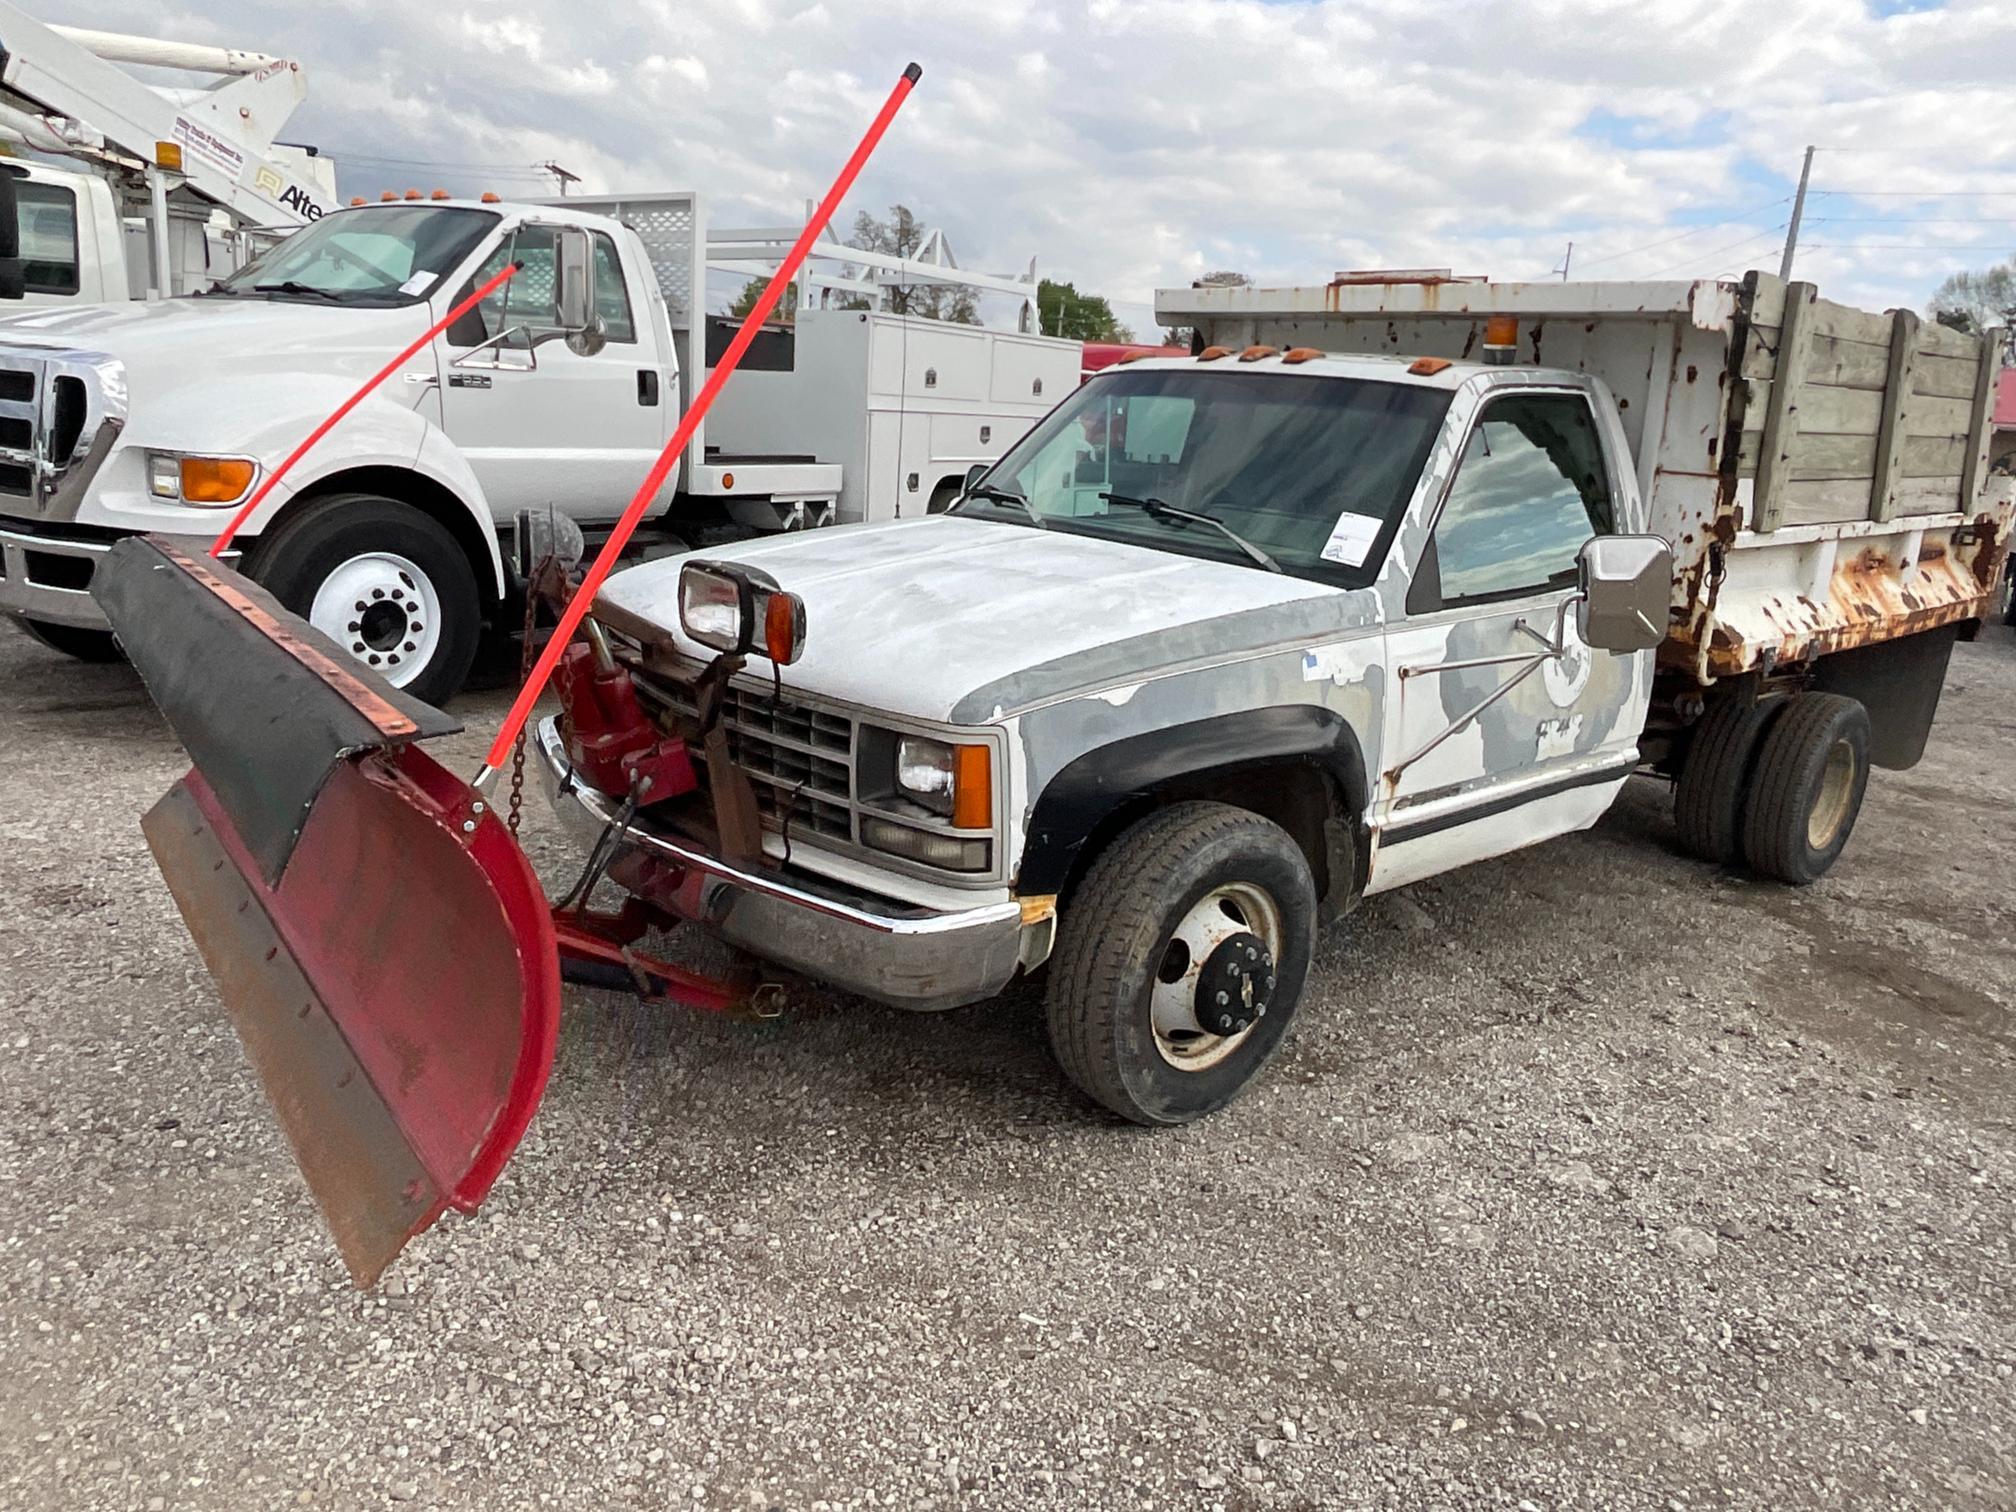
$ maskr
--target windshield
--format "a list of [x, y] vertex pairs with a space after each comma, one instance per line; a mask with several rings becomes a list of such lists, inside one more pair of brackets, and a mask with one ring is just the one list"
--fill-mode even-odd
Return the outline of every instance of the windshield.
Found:
[[214, 292], [361, 305], [392, 305], [425, 298], [439, 278], [454, 271], [500, 218], [491, 212], [461, 207], [401, 204], [352, 210], [329, 215], [286, 238], [222, 282]]
[[[958, 512], [1124, 540], [1153, 548], [1263, 566], [1224, 531], [1179, 513], [1208, 515], [1290, 573], [1358, 587], [1369, 582], [1417, 480], [1449, 404], [1449, 393], [1417, 386], [1309, 375], [1217, 372], [1190, 368], [1115, 372], [1092, 378], [995, 464]], [[1006, 491], [1026, 498], [1030, 511], [988, 492]]]

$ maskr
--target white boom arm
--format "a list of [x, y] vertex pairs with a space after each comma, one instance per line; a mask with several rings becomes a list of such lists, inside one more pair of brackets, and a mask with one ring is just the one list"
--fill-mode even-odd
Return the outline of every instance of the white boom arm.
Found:
[[[152, 169], [160, 162], [158, 144], [171, 143], [181, 151], [179, 181], [247, 226], [295, 226], [318, 218], [335, 204], [327, 174], [304, 173], [295, 150], [276, 147], [274, 138], [307, 94], [299, 63], [250, 52], [48, 27], [0, 0], [0, 129], [41, 150], [66, 152], [130, 167]], [[164, 92], [149, 86], [117, 67], [114, 61], [187, 69], [223, 75], [222, 81], [203, 91]]]

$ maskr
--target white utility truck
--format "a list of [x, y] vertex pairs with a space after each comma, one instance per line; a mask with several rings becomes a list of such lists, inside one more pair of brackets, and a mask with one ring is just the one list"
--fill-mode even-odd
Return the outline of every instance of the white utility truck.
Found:
[[[939, 516], [788, 537], [637, 566], [608, 579], [593, 610], [619, 667], [690, 750], [716, 707], [727, 737], [706, 746], [751, 788], [758, 843], [715, 811], [722, 773], [660, 808], [590, 785], [572, 713], [543, 725], [538, 742], [556, 806], [596, 845], [609, 877], [654, 908], [781, 966], [903, 1006], [939, 1009], [984, 998], [1047, 962], [1048, 1026], [1061, 1067], [1094, 1099], [1142, 1123], [1181, 1123], [1227, 1102], [1277, 1048], [1301, 997], [1321, 923], [1374, 894], [1594, 824], [1636, 772], [1675, 780], [1679, 838], [1695, 854], [1799, 885], [1827, 871], [1848, 841], [1872, 766], [1909, 767], [1922, 753], [1953, 643], [1987, 613], [2010, 545], [2010, 486], [1986, 467], [1999, 337], [1969, 338], [1904, 312], [1864, 314], [1761, 274], [1736, 282], [1518, 284], [1348, 274], [1323, 287], [1165, 290], [1156, 316], [1199, 332], [1195, 356], [1132, 361], [1093, 375]], [[766, 665], [751, 633], [788, 594], [804, 643], [789, 667]], [[710, 662], [755, 657], [717, 698]]]
[[[254, 52], [45, 25], [0, 0], [0, 142], [17, 155], [0, 165], [0, 244], [8, 224], [18, 225], [19, 287], [28, 306], [70, 307], [195, 292], [240, 267], [265, 246], [335, 207], [334, 166], [311, 150], [274, 140], [306, 96], [306, 75], [298, 62]], [[135, 66], [172, 70], [209, 81], [188, 87], [149, 84], [128, 71]], [[1, 244], [0, 262], [17, 254]]]
[[[308, 453], [240, 531], [237, 562], [285, 603], [400, 688], [437, 702], [460, 687], [487, 632], [496, 644], [522, 624], [518, 574], [501, 543], [522, 514], [564, 513], [592, 538], [619, 516], [708, 372], [713, 322], [704, 312], [707, 270], [760, 271], [781, 230], [707, 232], [700, 200], [688, 193], [526, 203], [406, 199], [333, 211], [195, 296], [151, 304], [23, 313], [0, 321], [0, 607], [46, 644], [83, 657], [117, 654], [89, 588], [97, 562], [121, 535], [153, 531], [202, 551], [258, 482], [364, 381], [509, 261], [524, 269], [415, 356]], [[1074, 381], [1079, 348], [1066, 341], [816, 305], [834, 294], [936, 282], [1014, 298], [1033, 311], [1035, 281], [962, 271], [949, 258], [901, 259], [829, 244], [819, 254], [840, 269], [806, 281], [796, 327], [769, 331], [755, 354], [767, 402], [730, 411], [719, 436], [700, 430], [657, 503], [646, 544], [660, 549], [761, 530], [926, 513], [976, 463], [997, 457]]]

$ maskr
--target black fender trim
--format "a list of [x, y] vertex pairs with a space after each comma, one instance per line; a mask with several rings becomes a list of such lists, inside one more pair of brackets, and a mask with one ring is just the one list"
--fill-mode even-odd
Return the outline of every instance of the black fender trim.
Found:
[[[1363, 824], [1369, 793], [1364, 755], [1355, 732], [1339, 714], [1312, 703], [1242, 711], [1144, 733], [1099, 747], [1075, 759], [1054, 776], [1036, 800], [1028, 828], [1015, 889], [1025, 896], [1061, 893], [1090, 844], [1120, 814], [1172, 785], [1217, 777], [1227, 778], [1274, 766], [1307, 764], [1334, 780], [1349, 807], [1356, 839], [1354, 872], [1361, 873], [1369, 853]], [[1362, 889], [1362, 874], [1344, 879], [1352, 897]], [[1331, 839], [1319, 834], [1314, 841], [1321, 846]]]

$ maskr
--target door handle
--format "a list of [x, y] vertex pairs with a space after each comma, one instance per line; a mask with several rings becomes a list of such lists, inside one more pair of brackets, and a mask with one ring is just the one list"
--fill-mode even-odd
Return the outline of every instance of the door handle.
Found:
[[658, 372], [654, 369], [640, 369], [637, 373], [637, 401], [640, 406], [657, 406], [660, 401], [660, 381]]

